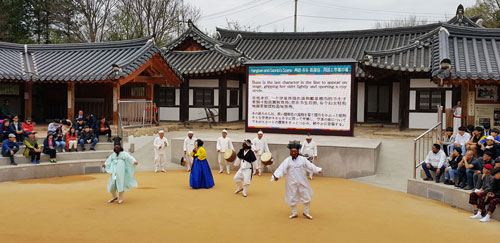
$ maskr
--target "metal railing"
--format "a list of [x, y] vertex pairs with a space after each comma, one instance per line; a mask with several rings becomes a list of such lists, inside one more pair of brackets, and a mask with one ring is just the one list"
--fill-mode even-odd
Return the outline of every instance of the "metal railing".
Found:
[[123, 128], [152, 126], [155, 119], [155, 109], [153, 101], [119, 101], [118, 106], [118, 131], [119, 135], [123, 136]]
[[443, 107], [438, 105], [437, 113], [438, 119], [437, 118], [438, 123], [423, 133], [414, 140], [414, 150], [413, 161], [414, 165], [413, 168], [413, 179], [416, 179], [416, 173], [417, 169], [421, 164], [424, 160], [428, 152], [432, 149], [432, 145], [436, 143], [441, 140], [442, 132], [442, 127]]

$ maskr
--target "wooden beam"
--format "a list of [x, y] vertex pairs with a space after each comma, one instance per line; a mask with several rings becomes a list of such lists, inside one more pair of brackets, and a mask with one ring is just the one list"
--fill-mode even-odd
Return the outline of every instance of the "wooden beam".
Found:
[[154, 98], [154, 84], [148, 83], [147, 82], [146, 93], [146, 100], [151, 100], [151, 102]]
[[152, 59], [150, 59], [144, 64], [131, 74], [124, 78], [120, 78], [119, 81], [119, 85], [123, 85], [131, 81], [141, 74], [144, 71], [151, 66], [153, 62]]
[[228, 121], [227, 120], [227, 80], [225, 75], [222, 75], [219, 79], [219, 106], [218, 104], [219, 110], [219, 123]]
[[73, 119], [75, 115], [75, 84], [74, 82], [71, 82], [67, 83], [67, 113], [68, 119]]
[[119, 109], [120, 91], [120, 84], [121, 83], [117, 82], [113, 85], [113, 124], [116, 125], [118, 124], [118, 115]]
[[404, 74], [401, 75], [400, 84], [399, 105], [399, 126], [400, 130], [408, 129], [409, 125], [409, 107], [410, 85], [410, 79], [408, 75]]
[[180, 119], [182, 122], [189, 121], [189, 98], [190, 100], [189, 93], [189, 79], [185, 78], [184, 82], [180, 84]]
[[24, 92], [24, 117], [25, 119], [31, 117], [32, 117], [32, 89], [33, 83], [31, 82], [27, 82], [29, 83], [25, 83]]

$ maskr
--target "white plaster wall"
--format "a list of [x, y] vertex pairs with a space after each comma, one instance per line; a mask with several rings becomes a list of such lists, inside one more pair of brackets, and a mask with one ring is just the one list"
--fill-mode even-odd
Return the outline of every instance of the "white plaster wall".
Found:
[[[412, 129], [428, 129], [436, 125], [438, 121], [437, 116], [437, 112], [428, 113], [410, 112], [409, 115], [409, 128]], [[445, 113], [443, 113], [443, 128], [447, 127], [446, 126], [446, 120]]]
[[179, 106], [180, 104], [180, 89], [176, 89], [175, 92], [175, 105]]
[[190, 79], [189, 82], [189, 86], [192, 87], [218, 87], [218, 79]]
[[162, 121], [179, 121], [180, 119], [180, 108], [178, 107], [160, 107], [159, 110], [159, 119]]
[[214, 91], [214, 98], [213, 96], [214, 101], [214, 103], [213, 101], [214, 106], [218, 106], [219, 105], [218, 101], [219, 103], [219, 91], [220, 90], [216, 89]]
[[364, 122], [365, 95], [365, 83], [363, 82], [358, 82], [357, 105], [357, 122]]
[[239, 88], [239, 81], [235, 80], [228, 80], [227, 83], [227, 87], [230, 88]]
[[[204, 108], [190, 108], [189, 111], [189, 120], [194, 120], [204, 118], [206, 118], [206, 114]], [[217, 115], [218, 114], [218, 110], [219, 109], [215, 108], [210, 109], [216, 112], [215, 114]], [[218, 117], [216, 117], [215, 120], [218, 121]]]
[[436, 88], [438, 87], [435, 83], [430, 81], [430, 79], [411, 79], [410, 82], [410, 88]]
[[447, 90], [445, 93], [445, 109], [451, 109], [452, 107], [452, 90]]
[[400, 83], [396, 82], [393, 83], [392, 92], [392, 117], [391, 122], [394, 123], [398, 123], [399, 119], [399, 105], [400, 87]]
[[227, 121], [229, 122], [234, 121], [238, 121], [239, 119], [239, 108], [228, 108], [227, 111]]
[[189, 92], [189, 104], [191, 107], [194, 103], [194, 93], [192, 89], [190, 89]]
[[415, 90], [411, 90], [409, 96], [409, 110], [415, 110], [416, 108], [416, 92]]

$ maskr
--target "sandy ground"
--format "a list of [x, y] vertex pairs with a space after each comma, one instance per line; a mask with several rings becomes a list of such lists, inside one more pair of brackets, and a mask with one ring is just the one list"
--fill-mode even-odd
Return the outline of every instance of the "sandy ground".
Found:
[[484, 242], [496, 242], [500, 236], [500, 222], [481, 223], [468, 219], [470, 212], [455, 209], [443, 204], [398, 192], [344, 179], [316, 178], [311, 182], [315, 194], [313, 198], [311, 213], [315, 218], [311, 221], [301, 217], [291, 220], [287, 218], [290, 212], [284, 200], [284, 181], [269, 183], [269, 176], [254, 178], [247, 198], [233, 194], [235, 186], [230, 175], [214, 174], [216, 186], [212, 189], [192, 190], [188, 185], [189, 174], [183, 171], [170, 171], [166, 173], [138, 172], [136, 176], [140, 187], [125, 194], [125, 203], [121, 205], [106, 203], [110, 196], [104, 189], [109, 175], [101, 174], [0, 183], [0, 242], [242, 242], [470, 242], [474, 239]]

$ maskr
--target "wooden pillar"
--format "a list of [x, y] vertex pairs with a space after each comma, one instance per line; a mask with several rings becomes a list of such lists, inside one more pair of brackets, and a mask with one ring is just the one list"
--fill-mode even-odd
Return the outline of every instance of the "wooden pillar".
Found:
[[32, 117], [32, 89], [33, 83], [31, 82], [27, 82], [29, 83], [25, 83], [24, 92], [24, 119], [31, 117]]
[[223, 74], [223, 75], [219, 77], [219, 123], [222, 122], [226, 122], [227, 120], [227, 79], [226, 75]]
[[400, 83], [399, 105], [399, 126], [400, 130], [403, 130], [408, 128], [409, 124], [409, 107], [410, 85], [410, 79], [408, 75], [404, 74], [401, 76]]
[[239, 112], [238, 116], [240, 121], [243, 120], [243, 111], [245, 108], [243, 104], [243, 99], [244, 87], [244, 82], [243, 78], [240, 78], [239, 83], [239, 91], [238, 98], [239, 108]]
[[153, 101], [154, 99], [154, 85], [149, 83], [145, 84], [147, 85], [146, 90], [146, 100], [150, 100]]
[[67, 113], [68, 119], [72, 120], [74, 118], [75, 114], [75, 83], [73, 82], [69, 82], [67, 85]]
[[120, 86], [119, 82], [116, 82], [113, 87], [113, 124], [116, 125], [118, 124], [118, 113], [119, 109], [120, 91]]
[[185, 121], [189, 121], [189, 79], [187, 78], [185, 78], [184, 82], [180, 84], [180, 120], [184, 122]]

